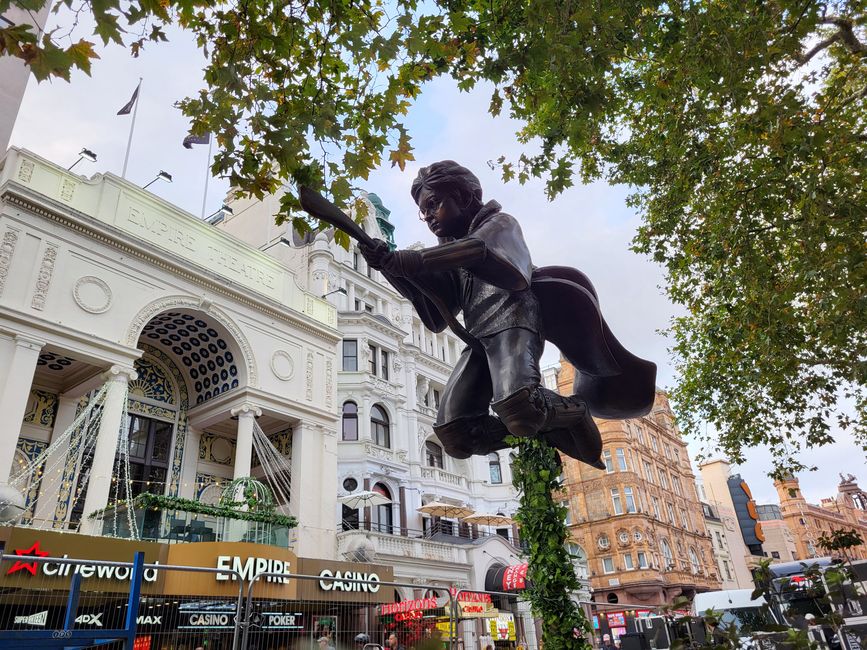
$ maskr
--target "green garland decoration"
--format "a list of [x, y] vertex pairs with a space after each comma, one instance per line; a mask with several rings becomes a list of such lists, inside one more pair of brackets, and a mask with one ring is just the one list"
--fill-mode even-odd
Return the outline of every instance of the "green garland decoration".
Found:
[[529, 552], [529, 568], [528, 573], [531, 583], [527, 593], [534, 615], [542, 619], [545, 650], [587, 650], [592, 647], [588, 640], [592, 634], [589, 623], [580, 607], [573, 602], [569, 595], [580, 587], [571, 561], [571, 557], [565, 545], [568, 535], [565, 523], [566, 509], [554, 501], [553, 493], [561, 489], [559, 478], [561, 471], [555, 450], [542, 439], [509, 437], [506, 442], [519, 450], [512, 467], [514, 485], [520, 492], [520, 505], [515, 517], [521, 528], [521, 537]]
[[[179, 511], [237, 520], [287, 526], [291, 528], [297, 527], [297, 519], [292, 516], [278, 514], [271, 511], [239, 510], [223, 505], [212, 505], [185, 498], [154, 494], [145, 492], [135, 497], [132, 501], [132, 507], [137, 509], [166, 510], [175, 510]], [[95, 518], [126, 504], [120, 500], [116, 504], [93, 512], [87, 517]]]

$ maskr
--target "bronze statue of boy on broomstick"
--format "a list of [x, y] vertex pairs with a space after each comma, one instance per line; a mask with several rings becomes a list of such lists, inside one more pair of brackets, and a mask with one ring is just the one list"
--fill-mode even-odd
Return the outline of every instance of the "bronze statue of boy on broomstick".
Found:
[[[342, 211], [312, 190], [301, 188], [300, 203], [308, 213], [343, 230], [358, 241], [360, 251], [372, 268], [380, 270], [393, 287], [413, 304], [425, 326], [437, 333], [449, 326], [466, 344], [443, 392], [434, 429], [446, 452], [455, 458], [465, 458], [507, 448], [506, 436], [540, 437], [566, 455], [603, 469], [601, 437], [592, 416], [610, 419], [634, 418], [648, 413], [655, 397], [655, 365], [628, 352], [615, 338], [602, 317], [595, 291], [586, 275], [571, 267], [534, 267], [518, 222], [494, 200], [483, 202], [480, 181], [471, 171], [448, 159], [421, 169], [411, 187], [420, 214], [440, 244], [420, 250], [390, 250], [385, 241], [372, 239]], [[572, 396], [563, 396], [542, 386], [539, 362], [546, 340], [553, 342], [576, 370]], [[455, 317], [462, 312], [465, 328]]]

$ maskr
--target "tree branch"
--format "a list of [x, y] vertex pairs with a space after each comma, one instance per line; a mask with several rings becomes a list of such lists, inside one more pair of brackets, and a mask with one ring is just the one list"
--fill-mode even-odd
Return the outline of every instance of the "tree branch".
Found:
[[824, 50], [834, 43], [841, 39], [841, 33], [838, 31], [830, 37], [820, 42], [807, 52], [796, 57], [796, 61], [801, 65], [804, 65], [810, 61], [815, 55]]
[[834, 16], [828, 16], [821, 20], [822, 23], [835, 25], [840, 30], [836, 33], [846, 46], [854, 54], [867, 53], [867, 44], [860, 42], [855, 34], [852, 20]]

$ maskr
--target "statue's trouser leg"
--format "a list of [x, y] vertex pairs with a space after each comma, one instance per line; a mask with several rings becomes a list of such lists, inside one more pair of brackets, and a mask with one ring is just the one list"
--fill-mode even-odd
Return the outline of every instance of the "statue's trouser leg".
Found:
[[497, 419], [488, 415], [492, 393], [491, 380], [486, 355], [468, 348], [463, 350], [451, 374], [443, 392], [434, 429], [447, 454], [456, 458], [466, 458], [504, 448], [503, 437], [509, 433]]
[[515, 329], [505, 331], [494, 337], [482, 340], [489, 361], [493, 394], [493, 409], [510, 433], [520, 437], [544, 436], [548, 442], [570, 457], [598, 466], [602, 445], [598, 429], [584, 402], [575, 396], [563, 396], [542, 386], [538, 363], [544, 343], [540, 336], [527, 330]]

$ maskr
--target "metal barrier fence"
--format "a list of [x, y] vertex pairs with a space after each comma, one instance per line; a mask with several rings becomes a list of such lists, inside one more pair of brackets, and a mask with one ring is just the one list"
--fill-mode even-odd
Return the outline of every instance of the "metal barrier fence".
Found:
[[[34, 647], [42, 636], [50, 641], [61, 639], [69, 646], [88, 647], [100, 640], [119, 639], [119, 634], [110, 634], [126, 628], [134, 563], [97, 560], [81, 560], [64, 557], [0, 555], [0, 563], [12, 562], [11, 566], [5, 564], [0, 598], [0, 644], [3, 648]], [[236, 570], [143, 563], [141, 588], [132, 628], [133, 644], [126, 643], [126, 650], [159, 650], [163, 648], [198, 647], [204, 633], [205, 641], [217, 641], [200, 645], [211, 650], [239, 650], [244, 584], [241, 574]], [[231, 596], [215, 596], [208, 593], [210, 584], [218, 575], [223, 582], [238, 583]], [[183, 584], [185, 593], [198, 592], [200, 596], [175, 597], [170, 594], [173, 585]], [[196, 576], [211, 575], [211, 580], [199, 581], [197, 590]], [[70, 599], [68, 594], [76, 590], [77, 583], [78, 598]]]
[[[380, 581], [376, 575], [358, 573], [306, 575], [264, 571], [271, 566], [258, 566], [259, 574], [229, 569], [142, 563], [141, 592], [131, 621], [128, 614], [134, 563], [0, 554], [0, 648], [33, 648], [38, 637], [62, 639], [66, 646], [83, 648], [114, 639], [107, 647], [128, 650], [378, 650], [388, 647], [388, 636], [395, 634], [397, 647], [409, 650], [484, 650], [488, 646], [522, 646], [526, 650], [537, 650], [537, 635], [527, 604], [518, 600], [515, 593], [457, 590], [443, 585]], [[72, 604], [69, 593], [77, 581], [81, 591]], [[133, 625], [126, 635], [114, 634], [126, 624]]]

